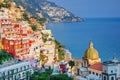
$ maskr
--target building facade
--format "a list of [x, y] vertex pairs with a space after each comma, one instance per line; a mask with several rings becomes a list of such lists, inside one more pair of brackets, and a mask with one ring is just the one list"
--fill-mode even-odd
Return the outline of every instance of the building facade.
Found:
[[115, 58], [114, 59], [109, 61], [103, 62], [103, 68], [102, 79], [105, 80], [119, 80], [120, 78], [120, 61]]
[[102, 63], [97, 63], [95, 64], [94, 64], [88, 67], [89, 74], [92, 74], [97, 76], [97, 78], [98, 76], [100, 80], [102, 77], [102, 70], [103, 68]]
[[33, 70], [29, 62], [13, 61], [15, 62], [10, 62], [13, 64], [5, 65], [1, 66], [0, 64], [0, 80], [29, 80], [29, 77], [32, 73], [33, 75]]
[[22, 60], [25, 59], [29, 58], [29, 53], [31, 45], [35, 42], [35, 39], [31, 39], [31, 36], [35, 35], [34, 34], [32, 30], [28, 29], [27, 28], [26, 24], [18, 23], [13, 23], [13, 20], [9, 18], [8, 18], [7, 14], [1, 13], [0, 14], [0, 35], [2, 42], [2, 46], [4, 50], [5, 50], [16, 58], [18, 58]]

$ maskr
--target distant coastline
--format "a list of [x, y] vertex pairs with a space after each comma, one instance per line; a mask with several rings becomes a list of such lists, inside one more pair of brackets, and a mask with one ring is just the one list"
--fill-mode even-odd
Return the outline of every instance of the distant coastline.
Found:
[[[49, 20], [47, 21], [58, 22], [80, 22], [85, 21], [83, 19], [77, 16], [75, 16], [75, 15], [64, 8], [57, 5], [55, 3], [44, 0], [38, 0], [34, 1], [32, 0], [26, 1], [28, 0], [23, 1], [19, 0], [12, 0], [19, 6], [20, 5], [24, 7], [26, 11], [30, 13], [30, 15], [31, 15], [37, 18], [42, 18], [43, 17], [47, 19]], [[37, 4], [38, 3], [40, 4]]]
[[70, 23], [81, 22], [85, 22], [85, 19], [84, 18], [80, 18], [80, 20], [73, 21], [69, 20], [71, 21], [47, 21], [47, 24], [52, 23]]

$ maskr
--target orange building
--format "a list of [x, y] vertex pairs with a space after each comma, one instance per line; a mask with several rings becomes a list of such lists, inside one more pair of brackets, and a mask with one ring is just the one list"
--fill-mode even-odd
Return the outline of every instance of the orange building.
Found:
[[29, 54], [29, 48], [32, 43], [31, 42], [28, 38], [3, 38], [3, 46], [4, 50], [5, 50], [15, 57], [15, 58], [24, 59], [26, 59], [24, 58], [28, 55], [26, 54]]
[[28, 36], [29, 34], [33, 34], [33, 31], [29, 30], [26, 29], [26, 26], [23, 26], [19, 23], [13, 23], [13, 20], [5, 18], [1, 19], [0, 18], [0, 22], [1, 36], [3, 48], [5, 50], [16, 58], [23, 59], [30, 57], [28, 56], [30, 47], [35, 41], [36, 40], [30, 40]]

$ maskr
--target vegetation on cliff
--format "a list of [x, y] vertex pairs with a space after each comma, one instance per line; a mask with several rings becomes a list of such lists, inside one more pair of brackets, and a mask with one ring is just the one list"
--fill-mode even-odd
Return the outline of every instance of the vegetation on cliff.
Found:
[[58, 57], [60, 61], [63, 60], [64, 60], [65, 50], [64, 51], [65, 47], [65, 46], [61, 44], [61, 43], [56, 40], [55, 39], [56, 49], [58, 49], [57, 54], [58, 52]]
[[11, 6], [11, 2], [6, 0], [5, 0], [1, 3], [0, 4], [0, 9], [2, 7], [9, 8]]
[[14, 58], [10, 55], [9, 54], [9, 53], [4, 50], [1, 50], [0, 53], [0, 64], [1, 64], [6, 61], [12, 60]]

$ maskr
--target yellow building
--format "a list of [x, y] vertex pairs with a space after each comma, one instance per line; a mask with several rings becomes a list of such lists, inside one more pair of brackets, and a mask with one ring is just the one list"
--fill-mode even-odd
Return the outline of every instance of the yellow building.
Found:
[[96, 63], [100, 63], [101, 62], [101, 58], [100, 60], [98, 52], [93, 46], [92, 40], [91, 42], [90, 40], [89, 47], [86, 51], [85, 51], [83, 59], [82, 58], [83, 62], [82, 60], [83, 63], [82, 63], [84, 67], [87, 67]]
[[2, 41], [0, 39], [0, 51], [2, 48]]

